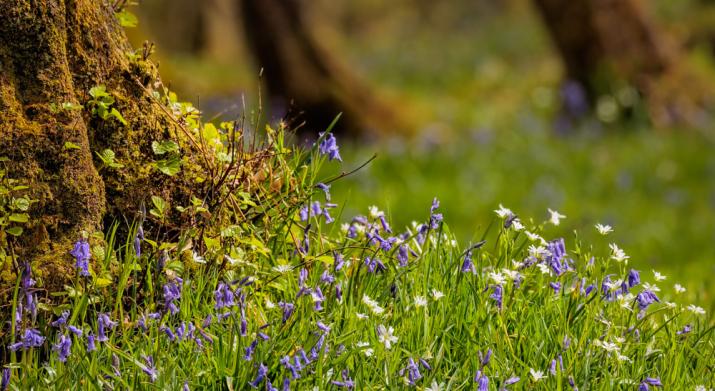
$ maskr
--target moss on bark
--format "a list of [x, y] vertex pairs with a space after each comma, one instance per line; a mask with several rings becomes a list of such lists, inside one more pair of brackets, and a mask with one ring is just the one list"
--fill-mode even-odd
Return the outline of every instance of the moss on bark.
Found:
[[[179, 176], [170, 177], [159, 173], [149, 165], [153, 160], [151, 141], [169, 139], [178, 140], [191, 164], [192, 149], [177, 136], [175, 125], [170, 115], [158, 105], [151, 95], [152, 87], [159, 81], [156, 68], [151, 62], [130, 57], [132, 50], [121, 27], [115, 19], [114, 11], [106, 1], [80, 0], [19, 0], [0, 3], [0, 114], [0, 156], [9, 157], [8, 176], [28, 182], [30, 196], [38, 201], [31, 210], [32, 221], [18, 243], [18, 257], [33, 260], [46, 285], [62, 281], [72, 274], [72, 263], [67, 253], [82, 231], [91, 232], [101, 228], [103, 219], [127, 216], [131, 221], [141, 202], [154, 195], [185, 204], [193, 189]], [[102, 84], [115, 99], [114, 106], [127, 121], [126, 126], [114, 119], [103, 120], [85, 110], [57, 110], [62, 103], [83, 104], [89, 100], [88, 90]], [[119, 169], [102, 169], [95, 152], [110, 148], [124, 167]], [[67, 142], [77, 145], [79, 149], [65, 149]]]

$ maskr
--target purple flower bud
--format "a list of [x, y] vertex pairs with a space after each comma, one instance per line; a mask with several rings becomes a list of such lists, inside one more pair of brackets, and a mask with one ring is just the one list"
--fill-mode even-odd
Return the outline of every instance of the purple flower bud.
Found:
[[156, 370], [154, 366], [154, 362], [152, 356], [144, 356], [144, 358], [146, 365], [145, 365], [141, 367], [142, 371], [150, 377], [150, 381], [153, 383], [156, 381], [158, 376]]
[[90, 258], [90, 250], [88, 242], [85, 240], [80, 240], [74, 243], [74, 247], [70, 254], [75, 257], [76, 261], [76, 268], [80, 270], [80, 275], [85, 277], [90, 276], [88, 269], [88, 261]]
[[254, 339], [251, 343], [245, 350], [244, 360], [247, 361], [251, 361], [256, 348], [257, 348], [258, 343], [258, 339]]
[[648, 290], [644, 290], [636, 296], [636, 300], [641, 311], [644, 311], [650, 305], [655, 302], [660, 302], [657, 296], [652, 291]]
[[515, 376], [506, 380], [503, 384], [503, 386], [507, 386], [512, 385], [520, 381], [520, 377]]
[[279, 302], [279, 307], [281, 307], [283, 311], [282, 318], [282, 323], [286, 323], [287, 321], [293, 313], [295, 308], [294, 304], [286, 302]]
[[94, 334], [90, 333], [87, 337], [87, 352], [91, 352], [96, 350], [95, 338]]
[[628, 274], [628, 279], [627, 277], [629, 289], [630, 288], [632, 288], [640, 284], [640, 276], [638, 271], [633, 269], [631, 269]]
[[319, 183], [315, 185], [317, 187], [324, 192], [326, 200], [326, 201], [330, 201], [331, 197], [330, 192], [330, 185], [327, 185], [323, 183]]
[[554, 293], [559, 293], [559, 292], [561, 289], [561, 283], [559, 282], [551, 282], [549, 283], [550, 287], [554, 290]]
[[69, 315], [69, 311], [63, 311], [61, 315], [58, 319], [51, 323], [51, 326], [56, 328], [62, 326], [66, 325]]
[[108, 314], [104, 313], [100, 313], [98, 317], [98, 332], [99, 336], [97, 338], [98, 341], [103, 342], [107, 341], [108, 337], [106, 335], [106, 328], [113, 329], [118, 323], [111, 320]]
[[11, 372], [10, 368], [3, 368], [2, 375], [2, 377], [0, 381], [0, 391], [5, 391], [8, 389], [10, 382]]
[[82, 329], [76, 327], [72, 325], [67, 326], [67, 328], [70, 332], [74, 334], [75, 336], [80, 337], [84, 334], [83, 333]]
[[494, 291], [490, 296], [496, 303], [498, 308], [500, 309], [502, 308], [503, 290], [503, 289], [501, 285], [497, 285], [493, 287]]
[[474, 275], [476, 273], [476, 269], [472, 261], [471, 254], [471, 250], [466, 252], [462, 266], [461, 271], [467, 273], [465, 272], [470, 272]]

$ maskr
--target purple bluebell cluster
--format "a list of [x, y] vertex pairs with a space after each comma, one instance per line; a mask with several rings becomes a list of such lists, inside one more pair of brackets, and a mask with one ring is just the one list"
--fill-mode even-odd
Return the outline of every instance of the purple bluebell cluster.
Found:
[[100, 313], [98, 316], [98, 334], [97, 341], [101, 342], [105, 342], [109, 340], [109, 339], [106, 333], [108, 329], [113, 329], [119, 324], [111, 319], [107, 313]]
[[167, 283], [163, 286], [163, 297], [164, 301], [163, 303], [164, 309], [173, 315], [177, 314], [179, 310], [177, 303], [181, 297], [181, 289], [183, 282], [183, 280], [177, 277], [175, 281], [171, 281]]
[[74, 243], [74, 247], [69, 253], [74, 257], [76, 261], [75, 266], [78, 269], [81, 276], [88, 277], [90, 276], [89, 269], [89, 259], [91, 258], [89, 244], [84, 238]]
[[342, 161], [337, 143], [335, 136], [331, 133], [324, 137], [324, 132], [319, 133], [319, 137], [323, 139], [319, 146], [319, 153], [322, 155], [327, 155], [329, 160], [335, 160]]
[[20, 341], [9, 345], [9, 349], [12, 351], [16, 351], [21, 349], [26, 350], [35, 347], [40, 347], [45, 342], [45, 338], [38, 330], [34, 329], [25, 329], [23, 333]]

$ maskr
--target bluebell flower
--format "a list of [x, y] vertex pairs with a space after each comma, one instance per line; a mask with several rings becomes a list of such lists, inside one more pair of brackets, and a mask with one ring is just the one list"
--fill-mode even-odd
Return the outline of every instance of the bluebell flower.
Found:
[[489, 381], [488, 377], [485, 375], [483, 375], [481, 371], [477, 371], [475, 375], [474, 381], [477, 383], [477, 390], [480, 391], [488, 391], [488, 387]]
[[339, 283], [335, 286], [336, 300], [339, 302], [343, 301], [342, 300], [342, 287], [341, 283]]
[[159, 327], [159, 331], [164, 332], [172, 343], [173, 342], [176, 340], [176, 336], [169, 326], [167, 326], [163, 325]]
[[251, 387], [256, 388], [258, 388], [259, 384], [264, 380], [268, 372], [268, 368], [262, 363], [260, 363], [259, 366], [258, 372], [256, 377], [253, 381], [248, 383]]
[[310, 215], [309, 207], [307, 205], [302, 207], [299, 210], [299, 217], [301, 221], [306, 221], [309, 219]]
[[142, 371], [149, 376], [151, 382], [154, 383], [157, 379], [158, 375], [154, 365], [154, 361], [152, 357], [153, 356], [144, 356], [144, 359], [146, 364], [141, 367]]
[[282, 386], [281, 391], [290, 391], [290, 378], [284, 378], [284, 380]]
[[554, 293], [559, 293], [561, 289], [561, 283], [559, 282], [551, 282], [549, 283], [550, 287], [554, 290]]
[[660, 302], [657, 296], [652, 291], [648, 290], [644, 290], [636, 296], [636, 300], [641, 311], [645, 310], [650, 305], [655, 302]]
[[69, 315], [69, 311], [63, 311], [60, 317], [51, 323], [51, 326], [54, 327], [58, 328], [65, 325], [68, 319]]
[[227, 307], [231, 307], [235, 305], [234, 298], [234, 294], [230, 287], [226, 283], [220, 282], [217, 288], [214, 292], [214, 296], [216, 304], [214, 308], [219, 309]]
[[61, 335], [57, 344], [53, 345], [52, 349], [58, 353], [58, 357], [59, 361], [64, 363], [67, 359], [71, 353], [71, 349], [72, 343], [71, 338], [63, 334]]
[[87, 337], [87, 352], [91, 352], [96, 350], [95, 338], [94, 334], [90, 333], [89, 333]]
[[88, 269], [88, 260], [91, 258], [89, 244], [86, 240], [80, 240], [75, 242], [73, 250], [70, 251], [70, 254], [75, 257], [76, 263], [76, 268], [80, 270], [80, 276], [90, 276]]
[[498, 308], [501, 309], [502, 307], [503, 291], [503, 287], [500, 285], [496, 285], [493, 287], [494, 291], [490, 296], [496, 303]]
[[121, 364], [120, 359], [117, 355], [113, 353], [112, 356], [112, 364], [111, 364], [114, 374], [117, 378], [121, 376], [120, 365]]
[[574, 391], [578, 391], [578, 387], [576, 385], [574, 380], [572, 376], [569, 376], [568, 381], [569, 385], [572, 389]]
[[251, 361], [256, 348], [257, 348], [258, 343], [258, 339], [254, 339], [249, 346], [245, 349], [244, 360], [247, 361]]
[[332, 186], [322, 183], [318, 183], [317, 182], [316, 187], [323, 191], [325, 195], [326, 201], [330, 201], [331, 197], [330, 192], [330, 187]]
[[290, 356], [286, 355], [278, 362], [291, 372], [291, 378], [296, 379], [300, 378], [300, 375], [298, 367], [297, 367], [291, 363]]
[[312, 216], [320, 216], [322, 213], [322, 209], [321, 204], [319, 201], [315, 201], [311, 203], [311, 210]]
[[22, 348], [23, 350], [35, 347], [39, 347], [44, 343], [45, 337], [41, 335], [39, 331], [35, 329], [25, 329], [25, 330], [20, 341], [16, 343], [10, 345], [9, 348], [12, 351], [16, 351]]
[[426, 370], [431, 371], [432, 369], [431, 365], [424, 359], [423, 358], [419, 358], [419, 361], [420, 363]]
[[113, 329], [118, 323], [111, 320], [108, 314], [104, 313], [98, 314], [98, 335], [97, 340], [101, 342], [107, 341], [109, 339], [106, 335], [106, 328]]
[[397, 257], [398, 263], [400, 267], [405, 267], [408, 265], [409, 255], [409, 249], [407, 245], [403, 244], [398, 247], [397, 253]]
[[163, 303], [164, 307], [170, 314], [174, 315], [178, 313], [179, 309], [176, 303], [181, 297], [181, 293], [180, 282], [178, 284], [173, 281], [166, 283], [163, 287], [163, 297], [164, 301]]
[[67, 329], [77, 337], [81, 337], [83, 334], [83, 333], [82, 329], [79, 328], [72, 325], [68, 325], [67, 328]]
[[188, 380], [185, 380], [182, 387], [182, 391], [190, 391]]
[[329, 212], [327, 208], [324, 208], [322, 213], [325, 219], [325, 223], [328, 224], [330, 224], [335, 221], [333, 217], [329, 214]]
[[550, 364], [550, 368], [549, 370], [551, 374], [555, 376], [557, 373], [556, 366], [557, 368], [557, 363], [555, 359], [553, 359]]
[[319, 354], [320, 352], [323, 348], [326, 334], [325, 335], [324, 333], [319, 335], [318, 340], [316, 343], [311, 349], [308, 355], [308, 356], [311, 360], [315, 360], [319, 358]]
[[[653, 377], [648, 377], [641, 383], [641, 387], [645, 386], [644, 390], [648, 390], [648, 385], [654, 386], [657, 387], [663, 387], [663, 385], [660, 380], [659, 378]], [[639, 390], [641, 389], [639, 386]]]
[[352, 389], [355, 387], [354, 381], [349, 377], [349, 373], [347, 369], [341, 371], [342, 381], [332, 381], [331, 383], [337, 387], [341, 388], [345, 388]]
[[476, 273], [476, 269], [472, 261], [471, 252], [471, 250], [466, 252], [462, 266], [461, 271], [463, 272], [467, 272]]
[[492, 354], [492, 350], [493, 349], [489, 348], [484, 356], [481, 352], [480, 350], [479, 354], [481, 366], [482, 368], [488, 365], [490, 362]]
[[139, 225], [136, 235], [134, 239], [134, 248], [137, 259], [141, 256], [141, 241], [144, 240], [144, 233], [143, 229], [141, 225]]
[[[328, 155], [328, 160], [335, 160], [342, 161], [341, 157], [339, 153], [339, 148], [335, 136], [331, 133], [320, 143], [319, 148], [319, 153], [322, 155]], [[324, 132], [319, 134], [319, 137], [323, 137]]]
[[515, 384], [516, 383], [520, 381], [520, 377], [514, 376], [504, 381], [503, 385], [504, 387]]
[[0, 391], [5, 391], [8, 389], [10, 382], [11, 372], [10, 368], [3, 368], [2, 373], [2, 377], [0, 381]]
[[690, 324], [686, 324], [683, 328], [682, 330], [676, 332], [677, 335], [684, 335], [690, 333], [692, 330], [692, 328]]
[[335, 278], [332, 274], [331, 275], [327, 269], [321, 274], [320, 280], [322, 283], [331, 284], [335, 281]]
[[435, 212], [439, 207], [440, 204], [438, 199], [434, 197], [430, 210], [430, 220], [429, 225], [432, 230], [436, 229], [439, 227], [439, 223], [443, 221], [443, 215], [440, 213], [435, 213]]
[[281, 307], [283, 311], [282, 318], [282, 323], [286, 323], [287, 321], [293, 313], [295, 308], [294, 304], [287, 302], [279, 302], [279, 307]]
[[640, 276], [638, 271], [633, 269], [631, 269], [628, 274], [627, 281], [628, 279], [628, 288], [632, 288], [640, 284]]
[[247, 332], [247, 322], [244, 308], [241, 308], [240, 323], [240, 335], [242, 336], [246, 336]]
[[422, 378], [422, 376], [419, 370], [419, 368], [415, 361], [414, 362], [413, 358], [409, 358], [407, 367], [406, 367], [408, 374], [408, 380], [409, 384], [414, 385], [416, 381], [417, 381]]
[[329, 333], [331, 331], [330, 327], [326, 325], [320, 321], [317, 321], [316, 324], [319, 329], [325, 333]]

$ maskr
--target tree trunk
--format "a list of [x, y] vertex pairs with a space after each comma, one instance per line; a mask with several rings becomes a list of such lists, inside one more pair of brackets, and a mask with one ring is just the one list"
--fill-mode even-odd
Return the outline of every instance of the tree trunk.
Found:
[[[73, 275], [73, 263], [67, 253], [82, 231], [92, 232], [101, 228], [103, 217], [132, 220], [141, 203], [154, 194], [167, 200], [185, 200], [190, 192], [178, 176], [171, 177], [162, 174], [152, 167], [152, 141], [178, 140], [183, 153], [192, 150], [181, 141], [171, 116], [151, 95], [152, 87], [161, 85], [154, 66], [145, 57], [129, 56], [133, 53], [109, 3], [90, 0], [8, 0], [0, 3], [0, 114], [0, 156], [7, 157], [8, 176], [29, 185], [28, 195], [38, 202], [31, 207], [31, 221], [18, 243], [18, 259], [32, 259], [46, 287]], [[113, 105], [126, 120], [126, 126], [114, 118], [101, 119], [86, 108], [79, 110], [62, 110], [62, 103], [82, 105], [88, 102], [90, 89], [102, 84], [115, 100]], [[106, 149], [114, 151], [121, 168], [104, 168], [96, 154]], [[9, 265], [5, 264], [3, 274], [5, 279]]]
[[304, 121], [310, 131], [323, 131], [341, 111], [343, 115], [336, 130], [355, 135], [403, 127], [392, 109], [383, 103], [349, 72], [336, 62], [335, 58], [321, 48], [310, 33], [303, 14], [304, 3], [299, 0], [240, 0], [240, 15], [249, 47], [257, 64], [262, 70], [273, 106], [282, 106], [287, 113], [286, 118], [296, 125]]
[[676, 123], [696, 123], [704, 105], [710, 104], [709, 99], [710, 92], [700, 84], [699, 80], [680, 60], [680, 52], [668, 36], [658, 29], [646, 14], [640, 0], [533, 0], [541, 15], [563, 61], [568, 78], [578, 82], [583, 86], [591, 100], [606, 92], [618, 82], [625, 82], [635, 87], [645, 97], [651, 116], [656, 124], [665, 125]]

